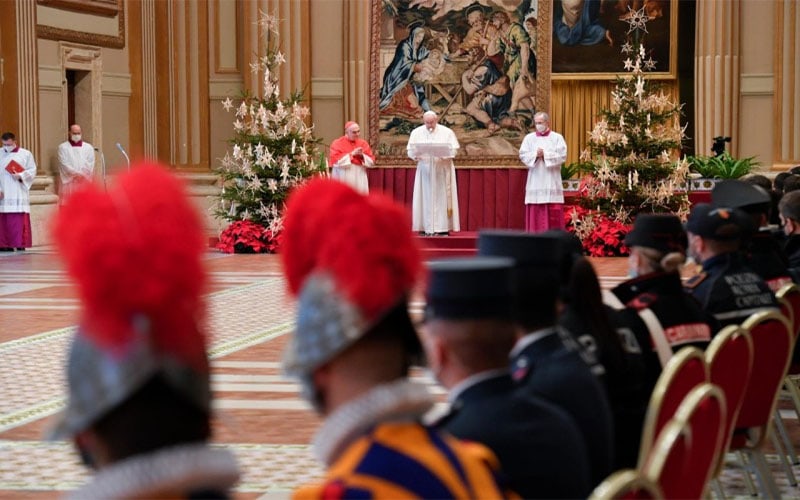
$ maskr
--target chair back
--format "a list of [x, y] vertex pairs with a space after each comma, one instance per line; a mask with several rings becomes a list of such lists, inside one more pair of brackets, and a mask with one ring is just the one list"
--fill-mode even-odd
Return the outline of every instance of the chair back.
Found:
[[[789, 283], [780, 288], [776, 294], [776, 296], [782, 304], [783, 304], [782, 300], [787, 302], [791, 311], [791, 315], [784, 312], [792, 327], [791, 331], [794, 339], [796, 339], [800, 333], [800, 287], [793, 283]], [[784, 306], [780, 305], [783, 312]]]
[[625, 469], [613, 473], [594, 489], [588, 500], [605, 500], [628, 499], [632, 500], [641, 499], [643, 500], [647, 499], [660, 500], [664, 498], [658, 485], [636, 470], [630, 469]]
[[653, 446], [653, 451], [640, 469], [645, 477], [657, 484], [665, 498], [685, 498], [676, 492], [684, 489], [679, 487], [684, 478], [687, 459], [691, 451], [691, 431], [686, 423], [673, 419], [663, 428]]
[[639, 468], [641, 468], [662, 428], [673, 418], [679, 406], [689, 392], [695, 387], [709, 380], [709, 371], [702, 351], [694, 347], [685, 347], [676, 353], [665, 366], [656, 384], [649, 402], [642, 432], [639, 456]]
[[715, 475], [720, 471], [723, 464], [724, 456], [730, 444], [734, 424], [738, 416], [752, 371], [753, 359], [753, 345], [749, 335], [744, 329], [735, 325], [729, 325], [719, 332], [714, 338], [706, 350], [705, 355], [710, 371], [710, 382], [719, 387], [725, 397], [727, 410], [723, 425], [722, 440], [718, 462], [715, 471]]
[[704, 383], [694, 388], [686, 397], [674, 417], [663, 429], [642, 469], [645, 476], [658, 484], [666, 498], [702, 498], [706, 485], [718, 460], [722, 439], [722, 431], [726, 410], [724, 396], [721, 390], [712, 384]]
[[676, 414], [676, 420], [687, 424], [691, 432], [690, 454], [688, 455], [683, 479], [679, 484], [672, 487], [681, 489], [673, 498], [703, 498], [706, 486], [716, 469], [721, 453], [721, 449], [724, 442], [724, 426], [727, 415], [727, 407], [723, 391], [714, 384], [706, 383], [694, 388], [689, 394], [679, 408]]
[[788, 321], [783, 315], [776, 311], [763, 311], [754, 314], [743, 323], [742, 327], [750, 336], [753, 347], [753, 360], [750, 378], [735, 425], [735, 432], [756, 428], [762, 429], [757, 442], [747, 443], [740, 443], [735, 439], [731, 448], [752, 447], [760, 447], [763, 443], [776, 406], [778, 394], [788, 367], [793, 340]]

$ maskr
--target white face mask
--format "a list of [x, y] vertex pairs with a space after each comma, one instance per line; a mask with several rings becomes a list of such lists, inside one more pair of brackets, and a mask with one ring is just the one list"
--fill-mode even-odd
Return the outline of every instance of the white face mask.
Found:
[[72, 134], [70, 137], [71, 141], [73, 142], [77, 142], [81, 141], [82, 136], [80, 135], [82, 134]]
[[543, 123], [539, 123], [535, 125], [536, 130], [540, 133], [544, 133], [547, 129], [547, 125]]
[[6, 151], [4, 152], [11, 153], [15, 148], [15, 146], [11, 145], [4, 145], [3, 148]]

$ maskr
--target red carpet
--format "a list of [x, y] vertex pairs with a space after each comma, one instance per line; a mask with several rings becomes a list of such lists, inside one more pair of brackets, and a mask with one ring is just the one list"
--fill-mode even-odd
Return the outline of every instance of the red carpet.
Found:
[[461, 232], [452, 232], [447, 236], [420, 236], [418, 237], [423, 250], [423, 255], [425, 259], [432, 259], [456, 256], [465, 256], [474, 255], [477, 250], [477, 232], [469, 231], [463, 231]]

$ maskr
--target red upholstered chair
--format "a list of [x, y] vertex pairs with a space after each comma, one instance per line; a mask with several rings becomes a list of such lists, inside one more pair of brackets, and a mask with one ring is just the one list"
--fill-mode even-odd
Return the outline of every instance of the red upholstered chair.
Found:
[[665, 366], [657, 382], [649, 402], [642, 433], [638, 466], [640, 471], [652, 447], [661, 430], [674, 416], [679, 406], [690, 391], [695, 387], [710, 380], [708, 367], [702, 351], [693, 347], [687, 347], [682, 349], [674, 355]]
[[700, 498], [704, 496], [707, 483], [717, 463], [723, 440], [723, 429], [726, 412], [724, 393], [714, 384], [704, 383], [691, 390], [679, 407], [674, 418], [664, 428], [658, 438], [642, 470], [645, 476], [658, 484], [666, 498]]
[[717, 334], [705, 351], [705, 357], [709, 367], [711, 383], [719, 387], [725, 397], [727, 411], [723, 426], [723, 439], [718, 462], [713, 475], [717, 476], [724, 464], [724, 456], [729, 446], [733, 431], [733, 426], [737, 419], [751, 374], [753, 361], [753, 345], [749, 335], [745, 330], [735, 325], [729, 325]]
[[658, 485], [654, 482], [642, 475], [639, 471], [631, 469], [625, 469], [613, 473], [594, 489], [588, 500], [614, 500], [618, 499], [627, 500], [647, 499], [660, 500], [664, 498]]
[[769, 428], [777, 403], [777, 397], [787, 370], [794, 340], [788, 320], [775, 310], [756, 313], [746, 320], [742, 326], [749, 334], [752, 341], [754, 352], [752, 372], [736, 422], [730, 449], [746, 453], [750, 458], [747, 465], [756, 475], [762, 494], [770, 498], [778, 498], [780, 494], [766, 464], [762, 450], [768, 436]]

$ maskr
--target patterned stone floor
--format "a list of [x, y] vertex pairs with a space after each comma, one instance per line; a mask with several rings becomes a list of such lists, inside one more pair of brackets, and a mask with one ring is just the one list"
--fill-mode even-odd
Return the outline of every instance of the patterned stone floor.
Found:
[[[298, 485], [320, 477], [322, 470], [312, 457], [308, 444], [320, 422], [298, 395], [298, 386], [280, 375], [281, 352], [294, 323], [294, 303], [287, 297], [276, 257], [260, 255], [226, 255], [209, 252], [205, 261], [211, 277], [209, 326], [212, 364], [212, 382], [215, 399], [214, 445], [234, 451], [244, 474], [236, 489], [236, 498], [284, 498]], [[38, 247], [24, 253], [0, 253], [0, 498], [53, 498], [79, 486], [89, 478], [69, 443], [44, 441], [43, 436], [55, 414], [64, 406], [64, 380], [63, 365], [68, 341], [77, 321], [79, 306], [74, 289], [67, 281], [57, 257], [50, 247]], [[627, 264], [622, 259], [606, 259], [596, 262], [604, 287], [611, 287], [624, 279]], [[747, 494], [735, 468], [728, 468], [722, 478], [727, 492], [732, 495]], [[800, 498], [799, 489], [790, 487], [782, 473], [774, 474], [786, 497]], [[793, 440], [800, 443], [800, 430], [793, 412], [786, 411]], [[444, 392], [421, 370], [414, 375], [442, 397]], [[800, 466], [794, 471], [800, 478]], [[420, 309], [418, 300], [412, 308]]]

